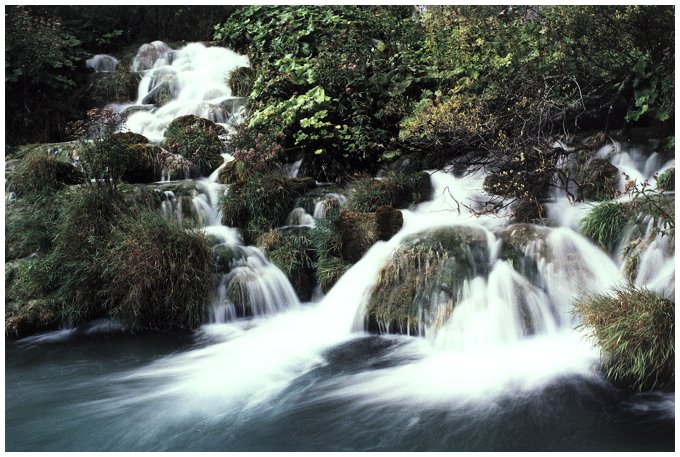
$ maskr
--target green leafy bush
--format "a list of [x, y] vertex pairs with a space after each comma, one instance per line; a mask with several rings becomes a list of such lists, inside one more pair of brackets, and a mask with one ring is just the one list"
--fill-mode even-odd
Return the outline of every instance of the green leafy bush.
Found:
[[175, 221], [168, 220], [156, 212], [143, 211], [122, 219], [111, 234], [111, 248], [101, 257], [104, 266], [102, 292], [111, 316], [133, 329], [144, 329], [159, 330], [195, 328], [202, 322], [206, 307], [209, 302], [214, 280], [215, 265], [212, 253], [202, 232], [187, 229]]
[[425, 74], [418, 41], [419, 23], [413, 18], [413, 7], [299, 6], [250, 6], [234, 13], [227, 22], [216, 28], [215, 39], [249, 55], [256, 74], [249, 103], [252, 110], [251, 127], [266, 127], [286, 134], [282, 145], [290, 162], [294, 155], [303, 154], [308, 175], [323, 181], [342, 180], [350, 168], [360, 168], [375, 173], [379, 160], [389, 147], [390, 138], [396, 136], [395, 126], [403, 110], [402, 105], [409, 105]]
[[575, 304], [575, 311], [584, 319], [582, 324], [602, 350], [607, 375], [614, 381], [623, 383], [637, 390], [659, 388], [674, 389], [674, 325], [675, 321], [674, 302], [644, 289], [629, 288], [616, 290], [612, 295], [597, 294], [585, 298]]

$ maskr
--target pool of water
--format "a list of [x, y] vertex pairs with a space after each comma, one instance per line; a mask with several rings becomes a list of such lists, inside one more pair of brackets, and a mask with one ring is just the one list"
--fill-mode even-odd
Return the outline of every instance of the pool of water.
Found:
[[[232, 349], [229, 343], [252, 331], [247, 323], [235, 325], [211, 325], [191, 333], [134, 334], [106, 331], [102, 332], [62, 331], [5, 344], [5, 450], [9, 451], [674, 451], [674, 394], [657, 392], [632, 395], [620, 391], [597, 376], [562, 375], [533, 388], [505, 386], [502, 392], [487, 396], [446, 395], [446, 379], [435, 396], [403, 374], [404, 369], [415, 367], [424, 357], [416, 338], [358, 334], [284, 367], [275, 361], [248, 360], [247, 353], [238, 359], [222, 357]], [[453, 365], [447, 373], [453, 379], [467, 374]], [[278, 366], [274, 372], [261, 367]]]

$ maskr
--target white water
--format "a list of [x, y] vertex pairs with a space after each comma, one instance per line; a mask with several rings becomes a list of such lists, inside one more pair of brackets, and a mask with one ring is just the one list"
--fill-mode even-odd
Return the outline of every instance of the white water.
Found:
[[234, 116], [240, 116], [240, 111], [234, 109], [234, 104], [239, 105], [239, 99], [232, 96], [228, 83], [229, 76], [233, 70], [240, 67], [249, 66], [248, 58], [225, 48], [215, 47], [207, 47], [199, 43], [193, 43], [174, 51], [161, 42], [154, 42], [141, 47], [133, 65], [133, 71], [145, 71], [145, 75], [140, 83], [137, 104], [142, 104], [145, 97], [160, 85], [167, 84], [172, 92], [172, 100], [151, 112], [142, 111], [129, 115], [125, 126], [131, 131], [142, 134], [153, 142], [161, 141], [165, 130], [172, 120], [180, 116], [191, 114], [203, 117], [217, 123], [229, 123]]

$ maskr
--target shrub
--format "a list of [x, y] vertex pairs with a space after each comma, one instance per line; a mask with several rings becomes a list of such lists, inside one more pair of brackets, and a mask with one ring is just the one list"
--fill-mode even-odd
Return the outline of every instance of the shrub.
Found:
[[223, 163], [222, 153], [226, 151], [220, 137], [224, 132], [220, 126], [206, 119], [193, 115], [186, 115], [177, 118], [171, 122], [165, 132], [164, 146], [169, 152], [181, 155], [192, 163], [195, 170], [204, 177], [208, 175]]
[[638, 390], [658, 388], [674, 389], [674, 301], [660, 297], [645, 289], [629, 288], [615, 290], [612, 295], [595, 294], [583, 299], [575, 304], [575, 311], [581, 315], [583, 320], [582, 325], [601, 348], [608, 377]]
[[63, 316], [70, 325], [77, 325], [87, 320], [104, 316], [106, 310], [102, 302], [100, 291], [102, 287], [105, 263], [102, 259], [103, 254], [107, 252], [108, 244], [113, 228], [121, 217], [132, 210], [122, 193], [103, 187], [85, 187], [65, 202], [56, 230], [53, 251], [49, 254], [50, 270], [50, 285], [64, 304]]
[[135, 215], [124, 218], [111, 235], [111, 249], [103, 256], [104, 270], [103, 295], [112, 316], [133, 329], [143, 329], [160, 330], [194, 328], [201, 323], [214, 281], [215, 263], [205, 236], [199, 231], [187, 230], [178, 223], [167, 219], [155, 212], [143, 211]]
[[72, 164], [62, 161], [43, 152], [36, 152], [27, 155], [20, 163], [11, 175], [9, 179], [9, 190], [15, 192], [18, 196], [34, 193], [53, 192], [61, 188], [65, 185], [82, 183], [84, 181], [83, 176]]
[[590, 239], [604, 249], [610, 251], [619, 242], [630, 217], [628, 209], [621, 203], [614, 201], [599, 204], [593, 207], [583, 219], [580, 224], [580, 228], [583, 235]]
[[395, 208], [404, 208], [411, 204], [419, 203], [429, 199], [432, 192], [432, 187], [429, 175], [425, 173], [401, 174], [389, 172], [381, 179], [364, 178], [356, 180], [352, 185], [346, 208], [355, 211], [372, 212], [383, 206], [391, 206]]

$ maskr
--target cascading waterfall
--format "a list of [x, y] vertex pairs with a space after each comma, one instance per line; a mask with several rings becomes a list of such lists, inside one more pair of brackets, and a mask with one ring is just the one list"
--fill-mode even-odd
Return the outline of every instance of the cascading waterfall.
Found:
[[[571, 313], [571, 302], [585, 293], [604, 292], [625, 282], [621, 258], [615, 261], [577, 232], [578, 224], [590, 207], [587, 203], [574, 204], [558, 193], [547, 206], [549, 227], [511, 225], [509, 208], [494, 216], [477, 214], [488, 195], [482, 189], [485, 176], [481, 171], [461, 178], [442, 171], [431, 172], [432, 199], [403, 212], [404, 227], [388, 241], [376, 243], [319, 302], [302, 306], [285, 276], [254, 247], [243, 245], [237, 230], [222, 226], [217, 208], [218, 195], [228, 190], [217, 183], [217, 172], [197, 184], [202, 190], [191, 201], [206, 234], [217, 238], [215, 249], [233, 256], [228, 272], [220, 278], [212, 322], [203, 331], [228, 337], [220, 344], [161, 361], [136, 375], [148, 377], [171, 370], [179, 390], [193, 389], [197, 382], [221, 390], [220, 379], [228, 375], [240, 388], [226, 395], [232, 399], [257, 392], [261, 402], [318, 362], [318, 354], [363, 330], [369, 301], [382, 267], [409, 237], [425, 235], [441, 228], [467, 227], [485, 236], [487, 265], [458, 285], [455, 295], [434, 295], [418, 313], [433, 324], [421, 326], [417, 360], [409, 365], [360, 374], [342, 382], [353, 387], [337, 387], [332, 395], [375, 396], [374, 400], [403, 396], [418, 399], [501, 393], [510, 385], [533, 388], [563, 374], [590, 376], [598, 352], [573, 330], [579, 319]], [[154, 42], [134, 64], [147, 71], [141, 83], [137, 103], [142, 103], [156, 91], [167, 90], [172, 99], [156, 110], [136, 112], [128, 117], [127, 127], [158, 142], [171, 119], [183, 114], [194, 114], [227, 124], [238, 118], [240, 105], [224, 82], [224, 74], [248, 63], [246, 58], [225, 49], [191, 45], [175, 52]], [[669, 294], [674, 290], [674, 255], [668, 254], [667, 238], [650, 236], [647, 248], [639, 255], [637, 282]], [[655, 172], [674, 166], [674, 161], [663, 163], [660, 156], [617, 143], [601, 148], [592, 158], [605, 158], [634, 179], [650, 179]], [[287, 225], [313, 227], [331, 206], [343, 206], [346, 196], [329, 190], [297, 205], [288, 218]], [[523, 230], [530, 232], [531, 239], [522, 244], [521, 255], [534, 265], [531, 275], [498, 254], [505, 242]], [[260, 316], [248, 322], [247, 332], [238, 316]], [[289, 176], [297, 175], [300, 161], [290, 165]], [[466, 376], [451, 376], [452, 368]], [[240, 366], [237, 374], [230, 373], [233, 366]]]

